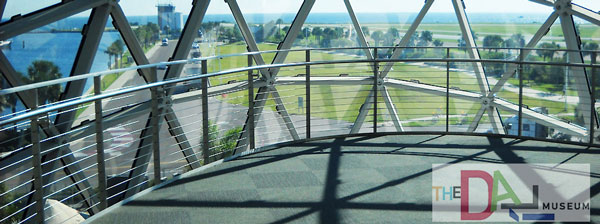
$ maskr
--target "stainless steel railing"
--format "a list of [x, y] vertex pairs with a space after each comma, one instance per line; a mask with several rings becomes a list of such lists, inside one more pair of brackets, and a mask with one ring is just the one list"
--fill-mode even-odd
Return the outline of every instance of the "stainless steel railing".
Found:
[[[36, 103], [27, 111], [5, 117], [0, 123], [2, 134], [10, 137], [5, 142], [14, 142], [14, 150], [3, 154], [0, 163], [2, 174], [0, 185], [6, 186], [0, 196], [1, 222], [39, 222], [56, 218], [50, 211], [53, 207], [47, 200], [52, 199], [92, 215], [148, 186], [222, 158], [276, 143], [354, 133], [430, 133], [453, 134], [488, 133], [519, 138], [598, 146], [595, 131], [598, 127], [596, 108], [596, 74], [600, 65], [595, 63], [596, 52], [576, 51], [588, 55], [590, 63], [553, 62], [529, 60], [522, 52], [540, 49], [477, 48], [481, 50], [515, 52], [517, 59], [473, 59], [459, 56], [451, 57], [451, 52], [459, 52], [464, 48], [432, 48], [424, 47], [404, 48], [372, 47], [374, 59], [346, 55], [337, 60], [314, 60], [317, 56], [332, 55], [345, 51], [362, 50], [366, 48], [295, 49], [284, 51], [304, 60], [268, 65], [253, 65], [253, 56], [273, 54], [281, 51], [252, 52], [143, 65], [64, 78], [0, 90], [0, 95], [28, 93]], [[102, 76], [144, 69], [156, 69], [162, 66], [193, 65], [200, 62], [201, 74], [165, 80], [156, 77], [149, 83], [112, 90], [102, 91]], [[588, 96], [576, 96], [565, 86], [564, 111], [559, 110], [556, 96], [543, 96], [544, 91], [526, 85], [524, 75], [527, 68], [532, 72], [559, 68], [574, 76], [587, 76], [585, 84], [565, 78], [565, 84], [573, 83], [578, 88], [587, 87]], [[93, 95], [38, 106], [39, 89], [92, 78], [94, 85]], [[484, 94], [479, 91], [482, 87], [487, 93], [494, 92], [488, 78], [482, 80], [458, 68], [474, 66], [492, 66], [506, 74], [512, 65], [519, 78], [506, 79], [506, 89], [500, 89], [494, 94]], [[93, 104], [93, 109], [65, 132], [56, 129], [53, 118], [66, 111], [84, 110]], [[440, 55], [436, 58], [385, 58], [388, 50], [435, 51]], [[244, 57], [245, 65], [209, 73], [209, 61]], [[282, 70], [285, 74], [273, 79], [261, 75], [263, 71]], [[380, 67], [387, 63], [397, 63], [389, 74], [383, 74]], [[180, 85], [192, 87], [181, 93], [173, 94]], [[539, 129], [543, 134], [530, 136], [531, 129]], [[540, 110], [527, 107], [528, 103], [542, 106]], [[494, 80], [501, 84], [503, 75]]]

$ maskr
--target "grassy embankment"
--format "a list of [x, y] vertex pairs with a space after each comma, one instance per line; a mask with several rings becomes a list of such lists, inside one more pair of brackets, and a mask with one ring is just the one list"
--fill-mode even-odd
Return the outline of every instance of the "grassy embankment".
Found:
[[[370, 86], [329, 86], [321, 85], [311, 87], [311, 114], [316, 117], [353, 122], [358, 114], [359, 109], [368, 93]], [[445, 98], [413, 91], [389, 88], [389, 90], [401, 120], [406, 120], [424, 117], [438, 116], [445, 114]], [[388, 75], [392, 78], [410, 80], [418, 80], [423, 83], [445, 86], [445, 71], [436, 68], [399, 63], [394, 66], [394, 71]], [[340, 65], [316, 66], [310, 71], [313, 76], [337, 76], [341, 74], [348, 74], [352, 76], [369, 76], [373, 74], [367, 65], [349, 64]], [[463, 117], [450, 119], [452, 124], [469, 122], [480, 107], [480, 104], [458, 99], [451, 99], [450, 106], [450, 115], [467, 115]], [[304, 114], [303, 110], [298, 107], [298, 97], [302, 96], [306, 100], [304, 86], [279, 86], [277, 87], [290, 114]], [[473, 76], [459, 72], [451, 72], [450, 86], [472, 91], [478, 92], [478, 86]], [[524, 103], [530, 107], [544, 106], [548, 108], [551, 114], [563, 112], [563, 103], [524, 97]], [[237, 92], [218, 97], [230, 103], [247, 106], [247, 92]], [[245, 56], [237, 58], [225, 58], [221, 60], [221, 68], [226, 69], [246, 66], [247, 60]], [[353, 56], [326, 53], [312, 52], [312, 61], [327, 60], [340, 60], [353, 58]], [[247, 79], [247, 73], [233, 74], [223, 77], [214, 77], [210, 80], [213, 85], [223, 84], [231, 80], [243, 80]], [[233, 44], [220, 46], [221, 54], [244, 52], [246, 45]], [[293, 76], [304, 73], [304, 67], [282, 69], [278, 76]], [[304, 52], [289, 53], [286, 62], [293, 62], [304, 61]], [[513, 102], [518, 102], [518, 94], [502, 90], [498, 95]], [[380, 114], [384, 114], [380, 119], [384, 121], [388, 120], [387, 111], [382, 99], [379, 99]], [[260, 44], [260, 50], [273, 50], [277, 46], [269, 44]], [[407, 126], [416, 126], [431, 125], [433, 122], [411, 122]], [[209, 72], [215, 70], [217, 61], [208, 61]], [[268, 99], [266, 108], [274, 111], [274, 100]], [[265, 62], [270, 62], [275, 55], [264, 55]], [[570, 106], [569, 112], [573, 111], [574, 107]], [[487, 116], [482, 122], [487, 122]], [[439, 122], [446, 122], [441, 118]]]

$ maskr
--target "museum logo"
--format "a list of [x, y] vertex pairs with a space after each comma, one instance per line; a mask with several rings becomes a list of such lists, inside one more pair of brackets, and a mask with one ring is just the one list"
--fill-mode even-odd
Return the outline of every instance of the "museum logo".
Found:
[[589, 164], [563, 164], [557, 167], [551, 164], [434, 164], [432, 179], [432, 219], [436, 222], [472, 221], [477, 222], [505, 222], [509, 221], [518, 222], [561, 221], [590, 222], [589, 169]]

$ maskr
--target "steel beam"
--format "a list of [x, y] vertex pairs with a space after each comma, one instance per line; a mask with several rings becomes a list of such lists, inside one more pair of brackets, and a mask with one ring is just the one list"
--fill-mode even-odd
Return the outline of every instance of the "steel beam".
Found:
[[[434, 0], [427, 0], [417, 16], [397, 46], [400, 47], [395, 49], [390, 59], [396, 59], [400, 57], [402, 52], [402, 48], [407, 46], [411, 38], [427, 13], [433, 4]], [[381, 72], [382, 78], [387, 76], [391, 70], [395, 62], [388, 62], [383, 68]]]
[[[257, 127], [261, 115], [269, 95], [269, 87], [265, 86], [259, 88], [256, 95], [254, 99], [254, 127]], [[244, 151], [238, 153], [237, 150], [243, 147], [245, 151], [248, 146], [249, 138], [248, 139], [249, 128], [250, 124], [249, 123], [250, 119], [247, 117], [241, 133], [239, 138], [238, 138], [236, 146], [233, 154], [238, 154]]]
[[[210, 0], [194, 0], [192, 3], [192, 8], [184, 27], [181, 35], [174, 51], [173, 55], [169, 60], [183, 60], [187, 58], [191, 49], [191, 46], [194, 40], [197, 35], [197, 32], [201, 27], [202, 22], [208, 8]], [[163, 80], [168, 79], [179, 77], [183, 69], [184, 65], [182, 64], [178, 64], [169, 66], [164, 76]], [[172, 87], [168, 92], [167, 96], [171, 96], [174, 90]]]
[[[0, 51], [0, 71], [5, 79], [11, 87], [21, 86], [25, 84], [22, 78], [14, 68], [10, 62], [2, 51]], [[32, 108], [35, 106], [35, 102], [33, 100], [33, 96], [32, 91], [24, 91], [15, 93], [17, 96], [25, 106], [27, 108]]]
[[483, 104], [476, 114], [474, 120], [478, 121], [476, 122], [471, 122], [467, 130], [467, 132], [474, 132], [477, 128], [479, 124], [479, 122], [483, 116], [487, 109]]
[[[70, 76], [74, 76], [89, 73], [91, 68], [106, 25], [111, 5], [107, 4], [96, 7], [92, 10], [89, 20], [82, 33], [82, 40], [79, 47]], [[75, 184], [86, 179], [85, 175], [78, 170], [82, 170], [68, 147], [61, 147], [56, 150], [51, 151], [46, 155], [42, 157], [42, 162], [56, 160], [43, 167], [43, 172], [47, 173], [59, 167], [59, 160], [54, 159], [61, 157], [63, 169], [66, 175], [75, 174], [70, 178]], [[54, 122], [55, 127], [57, 128], [59, 133], [66, 133], [70, 131], [75, 118], [76, 110], [59, 110], [58, 114]], [[61, 101], [67, 100], [79, 97], [83, 94], [86, 81], [85, 79], [66, 83], [65, 92], [61, 96]], [[93, 192], [88, 181], [84, 181], [75, 185], [79, 191], [88, 188], [82, 196], [87, 199], [86, 202], [89, 207], [93, 206], [92, 198]], [[67, 144], [69, 136], [66, 136], [59, 144]], [[99, 211], [98, 207], [95, 206], [91, 209], [94, 214]], [[54, 174], [50, 174], [46, 176], [49, 180], [53, 179]]]
[[[556, 12], [552, 12], [552, 13], [545, 22], [538, 30], [535, 34], [522, 51], [523, 53], [522, 58], [525, 58], [533, 51], [529, 48], [534, 48], [539, 42], [549, 31], [551, 27], [554, 23], [558, 17], [558, 15]], [[518, 68], [517, 64], [509, 64], [507, 69], [501, 77], [502, 77], [495, 85], [488, 95], [488, 97], [492, 97], [502, 89], [506, 82], [516, 74]]]
[[552, 1], [546, 0], [529, 0], [529, 1], [544, 5], [552, 7], [554, 6], [554, 3]]
[[[132, 57], [137, 65], [141, 65], [150, 64], [149, 61], [144, 52], [139, 41], [130, 26], [128, 21], [120, 5], [116, 4], [111, 11], [110, 14], [113, 21], [113, 25], [119, 32]], [[151, 68], [147, 69], [141, 69], [137, 72], [143, 77], [147, 84], [152, 77], [156, 77], [156, 68]]]
[[[129, 180], [126, 188], [129, 189], [125, 192], [124, 199], [132, 196], [138, 192], [144, 176], [142, 174], [146, 172], [150, 158], [149, 154], [151, 151], [152, 138], [148, 137], [152, 134], [151, 128], [152, 128], [153, 118], [158, 117], [162, 120], [163, 116], [165, 113], [165, 108], [161, 106], [158, 111], [159, 116], [154, 116], [151, 114], [147, 121], [144, 129], [140, 135], [141, 140], [134, 160], [132, 164], [132, 168], [129, 174]], [[202, 21], [206, 13], [210, 0], [194, 0], [192, 4], [193, 5], [189, 16], [184, 27], [183, 31], [172, 56], [170, 60], [179, 60], [186, 59], [191, 49], [191, 46], [197, 33], [201, 26]], [[163, 79], [169, 79], [179, 77], [184, 67], [183, 63], [178, 65], [173, 65], [168, 68]], [[174, 88], [167, 88], [166, 92], [163, 96], [168, 99], [174, 91]], [[169, 119], [166, 121], [171, 122], [178, 120], [176, 119]], [[160, 128], [162, 124], [160, 121], [158, 126], [153, 128]], [[151, 81], [156, 81], [158, 78], [152, 77]], [[173, 122], [169, 126], [174, 125], [178, 124], [178, 122]]]
[[[297, 38], [298, 34], [301, 30], [308, 15], [314, 4], [315, 0], [304, 0], [295, 18], [289, 28], [283, 41], [278, 45], [277, 50], [287, 50], [291, 49], [293, 43]], [[271, 64], [279, 64], [284, 62], [288, 54], [288, 51], [278, 51], [275, 55], [273, 60]], [[270, 68], [269, 71], [272, 79], [276, 76], [280, 68]]]
[[[162, 122], [165, 109], [162, 106], [164, 99], [158, 99], [158, 111], [155, 115], [152, 111], [147, 119], [146, 124], [144, 128], [140, 134], [140, 139], [138, 148], [131, 166], [131, 170], [128, 176], [129, 180], [127, 184], [127, 190], [123, 198], [127, 198], [132, 196], [138, 192], [141, 187], [141, 184], [148, 167], [152, 153], [152, 147], [153, 141], [152, 137], [154, 130], [152, 129], [160, 129], [162, 126]], [[156, 78], [150, 80], [154, 82]], [[164, 93], [160, 94], [164, 97]], [[158, 91], [164, 91], [162, 90], [155, 90]]]
[[[384, 84], [386, 86], [424, 93], [429, 94], [446, 97], [447, 90], [445, 86], [440, 86], [425, 84], [409, 82], [410, 81], [399, 80], [388, 78]], [[449, 89], [448, 93], [449, 97], [453, 98], [466, 100], [474, 102], [481, 102], [482, 94], [467, 91], [454, 89]]]
[[588, 9], [575, 4], [571, 4], [569, 11], [572, 15], [579, 17], [589, 22], [597, 25], [600, 26], [600, 14], [598, 14], [598, 13]]
[[381, 90], [382, 96], [388, 110], [388, 112], [395, 127], [398, 132], [403, 132], [404, 130], [401, 123], [396, 109], [392, 99], [388, 91], [387, 87], [383, 86], [383, 89]]
[[[582, 137], [587, 136], [587, 130], [580, 126], [565, 122], [554, 117], [544, 114], [542, 114], [527, 108], [523, 108], [522, 113], [524, 118], [535, 121], [537, 123], [554, 129], [570, 135]], [[491, 104], [494, 106], [503, 110], [510, 111], [516, 113], [519, 111], [519, 105], [514, 104], [506, 101], [502, 99], [497, 99]]]
[[[580, 37], [577, 33], [572, 16], [568, 12], [566, 5], [570, 5], [570, 1], [557, 1], [555, 8], [558, 12], [560, 19], [564, 38], [567, 46], [569, 57], [571, 63], [583, 63], [583, 56], [580, 51], [581, 49]], [[575, 81], [575, 85], [579, 98], [578, 110], [580, 114], [576, 114], [576, 116], [582, 115], [584, 119], [584, 124], [580, 124], [586, 127], [590, 127], [590, 118], [591, 108], [585, 103], [590, 102], [590, 88], [587, 75], [585, 69], [577, 67], [568, 68], [570, 69]]]
[[[397, 46], [400, 47], [406, 47], [410, 40], [412, 36], [416, 31], [416, 30], [432, 5], [435, 0], [429, 0], [425, 2], [423, 7], [405, 34], [402, 38]], [[368, 113], [371, 106], [370, 100], [371, 99], [365, 99], [365, 102], [361, 108], [360, 112], [355, 121], [351, 133], [357, 133], [361, 126], [363, 121], [366, 114], [362, 113]], [[393, 66], [396, 62], [388, 62], [383, 68], [380, 73], [380, 77], [383, 78], [387, 77]], [[395, 59], [400, 57], [402, 52], [402, 48], [396, 48], [390, 58]], [[373, 92], [368, 95], [374, 94]], [[362, 122], [360, 124], [356, 122]]]
[[[452, 0], [459, 25], [461, 30], [462, 36], [466, 44], [467, 51], [470, 57], [476, 60], [480, 60], [480, 55], [478, 51], [476, 43], [474, 39], [466, 13], [464, 7], [462, 0]], [[474, 70], [480, 91], [483, 95], [487, 95], [489, 88], [482, 63], [478, 63], [474, 62], [473, 65]]]
[[372, 103], [373, 103], [373, 98], [375, 91], [371, 90], [366, 98], [365, 102], [362, 105], [359, 110], [359, 114], [356, 119], [351, 129], [350, 134], [354, 134], [359, 132], [362, 125], [367, 116]]
[[[452, 1], [458, 21], [460, 29], [461, 27], [462, 36], [466, 43], [467, 51], [472, 59], [481, 60], [480, 55], [475, 41], [473, 35], [465, 10], [463, 0], [452, 0]], [[482, 95], [487, 96], [490, 90], [488, 81], [482, 63], [476, 62], [473, 65], [475, 75], [478, 82], [479, 88]], [[492, 107], [487, 108], [493, 111], [488, 113], [490, 117], [490, 122], [493, 122], [494, 132], [500, 134], [505, 134], [504, 130], [499, 113]], [[475, 120], [472, 122], [478, 122], [481, 120]]]
[[21, 16], [15, 16], [8, 21], [0, 24], [0, 40], [5, 40], [24, 33], [60, 20], [84, 11], [90, 9], [106, 4], [115, 0], [78, 0], [74, 1], [62, 1], [62, 2], [34, 12]]
[[[111, 13], [113, 20], [113, 24], [121, 34], [125, 43], [137, 65], [150, 64], [141, 46], [129, 24], [120, 6], [116, 4]], [[194, 169], [201, 166], [198, 159], [194, 153], [186, 135], [180, 127], [181, 125], [171, 107], [166, 107], [165, 118], [169, 127], [169, 131], [172, 136], [174, 136], [180, 148], [190, 167], [190, 168]], [[156, 68], [151, 68], [149, 69], [144, 69], [138, 70], [139, 73], [145, 80], [147, 84], [153, 77], [157, 77]]]
[[192, 148], [192, 146], [186, 136], [181, 124], [178, 119], [171, 105], [167, 105], [165, 108], [165, 118], [167, 122], [169, 132], [175, 139], [180, 149], [190, 168], [193, 169], [200, 167], [201, 165], [197, 157]]
[[276, 108], [278, 112], [281, 116], [293, 140], [299, 140], [300, 138], [286, 109], [285, 104], [281, 98], [281, 97], [278, 92], [275, 88], [271, 87], [271, 95], [272, 95], [275, 102]]
[[[72, 77], [89, 73], [95, 58], [104, 30], [106, 26], [111, 6], [107, 4], [94, 8], [91, 13], [89, 21], [82, 31], [82, 39], [80, 43], [70, 75]], [[79, 97], [83, 94], [87, 79], [67, 82], [64, 93], [60, 96], [60, 101], [68, 100]], [[72, 110], [68, 111], [62, 109], [58, 114], [55, 123], [56, 127], [62, 132], [66, 132], [70, 129], [75, 116], [76, 111]]]
[[5, 8], [7, 1], [8, 0], [0, 0], [0, 18], [3, 18]]
[[[228, 5], [236, 22], [247, 45], [247, 50], [250, 52], [256, 52], [260, 51], [257, 44], [255, 39], [238, 5], [236, 0], [227, 0], [225, 1]], [[261, 54], [254, 54], [252, 56], [257, 65], [264, 65], [266, 64]], [[270, 79], [270, 74], [268, 69], [259, 69], [260, 72], [264, 80]]]
[[[267, 86], [259, 89], [255, 99], [255, 113], [259, 118], [268, 98], [269, 90], [277, 105], [282, 105], [278, 109], [278, 111], [285, 123], [291, 136], [295, 140], [300, 139], [292, 121], [287, 112], [276, 88], [271, 84], [274, 84], [279, 68], [271, 68], [267, 75], [263, 75], [267, 82]], [[277, 50], [287, 50], [291, 49], [292, 45], [314, 4], [315, 0], [304, 0], [283, 41], [278, 46]], [[247, 24], [246, 24], [240, 9], [235, 0], [227, 0], [227, 1], [240, 29], [247, 28]], [[238, 139], [234, 154], [237, 153], [237, 149], [243, 146], [247, 148], [248, 142], [248, 130], [250, 119], [247, 117], [243, 130]], [[278, 51], [274, 57], [272, 64], [276, 64], [283, 63], [288, 54], [288, 51]], [[248, 46], [248, 50], [253, 50], [253, 43], [255, 46], [255, 41], [250, 32], [247, 30], [242, 32], [248, 33], [244, 37]], [[257, 65], [264, 65], [255, 58]], [[255, 117], [255, 127], [259, 119]]]
[[361, 47], [365, 47], [364, 52], [367, 58], [367, 59], [372, 60], [373, 56], [369, 48], [368, 41], [367, 43], [366, 38], [363, 32], [359, 22], [357, 19], [351, 4], [348, 0], [344, 0], [345, 5], [349, 15], [351, 19], [359, 41]]
[[[366, 56], [368, 60], [373, 60], [373, 56], [369, 48], [369, 46], [361, 27], [359, 22], [355, 14], [351, 4], [348, 0], [344, 0], [345, 5], [351, 19], [359, 41], [361, 47], [365, 47], [364, 51]], [[387, 108], [395, 127], [398, 132], [403, 132], [404, 130], [401, 123], [394, 104], [392, 99], [389, 94], [388, 89], [384, 86], [381, 91], [382, 92], [382, 96]]]

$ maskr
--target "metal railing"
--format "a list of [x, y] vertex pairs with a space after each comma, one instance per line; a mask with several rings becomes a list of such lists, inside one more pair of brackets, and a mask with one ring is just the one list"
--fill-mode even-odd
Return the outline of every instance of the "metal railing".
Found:
[[[465, 48], [440, 48], [418, 47], [408, 48], [376, 47], [367, 49], [373, 51], [374, 59], [339, 52], [362, 51], [366, 48], [335, 48], [253, 52], [151, 64], [69, 77], [0, 90], [0, 95], [21, 94], [33, 97], [34, 106], [27, 111], [5, 117], [0, 123], [3, 134], [18, 133], [5, 142], [16, 141], [15, 149], [2, 156], [0, 169], [3, 177], [0, 184], [9, 185], [0, 195], [3, 199], [1, 222], [40, 222], [54, 218], [43, 214], [52, 207], [45, 201], [55, 199], [92, 215], [152, 184], [164, 182], [166, 168], [177, 171], [174, 176], [219, 159], [274, 144], [330, 136], [372, 133], [397, 134], [409, 133], [456, 134], [485, 134], [595, 146], [595, 130], [598, 126], [595, 93], [597, 71], [600, 67], [595, 61], [597, 52], [575, 51], [589, 57], [590, 63], [530, 61], [525, 53], [543, 49], [481, 48], [477, 50], [506, 51], [513, 59], [473, 59], [459, 56]], [[163, 66], [195, 66], [200, 62], [201, 74], [165, 80], [154, 77], [150, 83], [113, 90], [102, 90], [102, 76], [145, 69], [156, 69]], [[574, 83], [577, 96], [564, 87], [564, 111], [558, 111], [559, 97], [555, 95], [544, 96], [544, 87], [524, 84], [526, 69], [529, 73], [565, 69], [565, 84]], [[93, 78], [93, 94], [46, 105], [38, 105], [39, 90], [47, 87]], [[66, 111], [84, 110], [92, 105], [88, 117], [76, 117], [80, 122], [64, 133], [55, 131], [53, 119]], [[253, 65], [254, 57], [279, 52], [295, 54], [304, 60], [268, 65]], [[247, 63], [237, 68], [208, 73], [209, 62], [242, 56]], [[478, 66], [484, 73], [487, 67], [504, 73], [494, 80], [507, 88], [493, 88], [487, 77], [483, 80], [477, 78]], [[423, 52], [435, 51], [440, 57], [414, 57], [387, 58], [392, 50]], [[323, 55], [339, 55], [340, 60], [313, 60]], [[379, 67], [387, 63], [397, 69], [386, 74]], [[585, 84], [567, 78], [570, 73], [572, 77], [586, 80]], [[542, 105], [539, 110], [527, 107], [527, 103]], [[181, 86], [188, 88], [181, 93], [173, 94]], [[461, 68], [475, 67], [473, 73]], [[285, 73], [277, 78], [275, 70]], [[554, 50], [558, 52], [574, 52], [566, 50]]]

